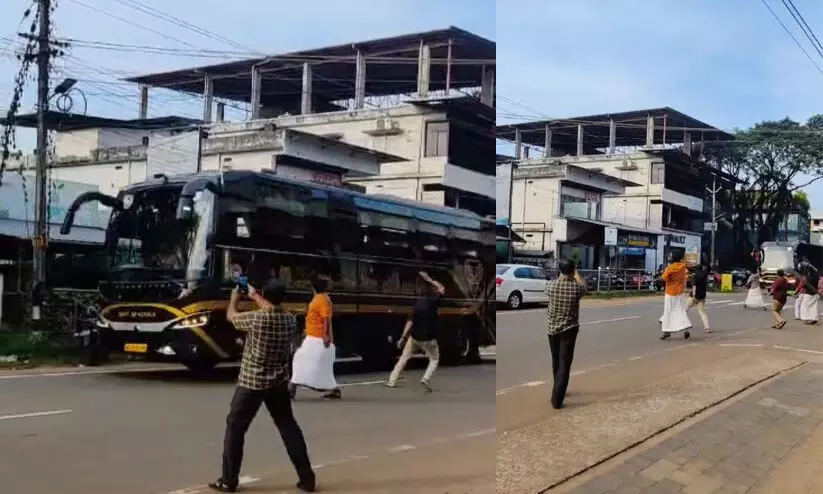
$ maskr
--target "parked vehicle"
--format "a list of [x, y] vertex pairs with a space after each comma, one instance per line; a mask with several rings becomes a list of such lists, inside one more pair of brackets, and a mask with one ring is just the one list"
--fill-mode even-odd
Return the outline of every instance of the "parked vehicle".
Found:
[[504, 304], [509, 308], [515, 310], [520, 308], [525, 304], [548, 303], [548, 298], [545, 292], [548, 276], [542, 268], [527, 265], [511, 264], [497, 264], [496, 269], [496, 303]]

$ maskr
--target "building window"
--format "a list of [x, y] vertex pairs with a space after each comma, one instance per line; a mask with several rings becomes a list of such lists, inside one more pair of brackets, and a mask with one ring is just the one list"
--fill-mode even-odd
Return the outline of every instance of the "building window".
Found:
[[439, 121], [435, 122], [426, 122], [425, 157], [448, 156], [449, 127], [448, 122], [444, 121]]
[[564, 217], [568, 217], [595, 220], [599, 220], [597, 196], [593, 193], [590, 197], [584, 198], [561, 194], [560, 214]]
[[650, 184], [663, 184], [665, 175], [665, 163], [655, 163], [651, 165], [650, 180]]

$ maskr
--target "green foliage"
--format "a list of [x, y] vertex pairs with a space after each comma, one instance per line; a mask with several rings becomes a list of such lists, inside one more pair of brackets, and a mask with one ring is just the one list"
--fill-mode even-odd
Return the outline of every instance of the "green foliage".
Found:
[[774, 239], [786, 212], [792, 210], [797, 206], [808, 207], [808, 198], [800, 189], [823, 177], [823, 115], [815, 115], [802, 124], [787, 118], [782, 120], [761, 122], [749, 129], [736, 131], [735, 141], [705, 144], [704, 155], [707, 161], [740, 180], [733, 190], [719, 196], [724, 210], [735, 212], [731, 220], [735, 237], [736, 251], [747, 253], [752, 248], [745, 232], [754, 231], [758, 233], [757, 243]]
[[799, 190], [794, 193], [793, 197], [795, 204], [801, 207], [807, 212], [809, 212], [811, 208], [810, 202], [807, 194], [805, 191]]

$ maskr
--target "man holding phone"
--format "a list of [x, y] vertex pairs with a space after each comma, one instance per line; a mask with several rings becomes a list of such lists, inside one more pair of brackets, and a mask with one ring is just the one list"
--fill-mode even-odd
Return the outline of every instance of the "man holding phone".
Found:
[[554, 409], [562, 408], [570, 378], [571, 369], [579, 327], [580, 300], [587, 292], [586, 282], [582, 279], [573, 262], [567, 259], [561, 259], [558, 264], [560, 276], [546, 284], [546, 291], [549, 301], [547, 312], [547, 330], [551, 355], [554, 382], [551, 397], [551, 404]]
[[[289, 391], [291, 349], [298, 332], [295, 316], [283, 310], [282, 303], [285, 297], [286, 285], [275, 278], [266, 283], [261, 294], [243, 278], [239, 276], [237, 286], [232, 292], [227, 312], [227, 319], [240, 331], [247, 332], [238, 380], [226, 422], [221, 478], [208, 485], [211, 489], [221, 492], [237, 492], [242, 460], [245, 436], [261, 405], [265, 404], [280, 433], [289, 457], [297, 472], [299, 479], [297, 488], [305, 492], [315, 492], [315, 475], [311, 466], [303, 433], [294, 416]], [[246, 292], [249, 298], [257, 304], [259, 309], [241, 313], [236, 308], [242, 292]]]

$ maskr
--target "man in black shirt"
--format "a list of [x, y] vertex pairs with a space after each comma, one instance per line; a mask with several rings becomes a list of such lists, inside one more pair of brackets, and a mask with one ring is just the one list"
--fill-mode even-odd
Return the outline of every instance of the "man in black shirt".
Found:
[[402, 335], [397, 344], [403, 349], [402, 353], [394, 369], [390, 375], [387, 386], [392, 388], [396, 387], [396, 383], [412, 355], [419, 348], [424, 352], [430, 361], [420, 382], [427, 392], [432, 392], [430, 380], [438, 365], [439, 359], [439, 349], [437, 341], [437, 322], [439, 301], [445, 291], [444, 286], [430, 277], [427, 273], [420, 271], [419, 275], [427, 284], [427, 291], [414, 305], [411, 316], [406, 322]]
[[707, 314], [705, 308], [705, 304], [707, 293], [708, 276], [710, 275], [709, 268], [705, 263], [701, 263], [696, 268], [692, 277], [692, 286], [689, 307], [696, 307], [704, 326], [704, 330], [707, 334], [712, 332]]

